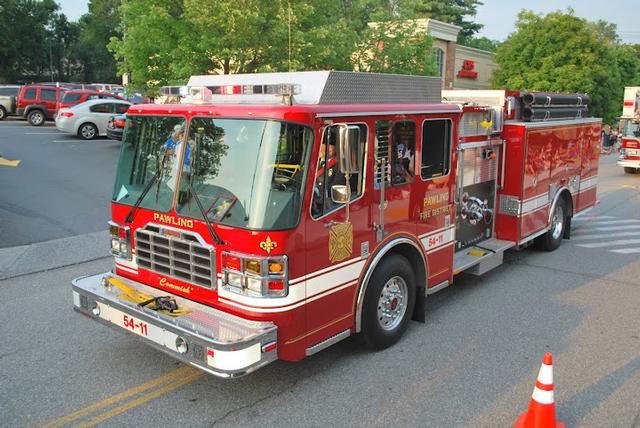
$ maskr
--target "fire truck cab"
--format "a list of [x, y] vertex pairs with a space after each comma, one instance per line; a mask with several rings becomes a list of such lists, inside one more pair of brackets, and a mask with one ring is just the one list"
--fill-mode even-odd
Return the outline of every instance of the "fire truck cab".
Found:
[[457, 273], [482, 274], [501, 264], [504, 251], [534, 243], [552, 251], [569, 235], [571, 218], [595, 205], [601, 120], [585, 117], [584, 96], [522, 93], [515, 91], [441, 91], [439, 78], [327, 71], [191, 77], [189, 103], [176, 105], [135, 105], [129, 109], [112, 199], [111, 246], [115, 261], [114, 271], [73, 280], [74, 309], [96, 320], [141, 337], [148, 344], [202, 370], [221, 377], [241, 376], [277, 359], [298, 361], [356, 333], [377, 350], [397, 342], [410, 320], [425, 321], [425, 297], [451, 285]]
[[639, 105], [640, 91], [640, 87], [626, 87], [624, 93], [624, 102], [622, 115], [620, 119], [621, 141], [620, 153], [617, 164], [623, 167], [625, 172], [631, 174], [636, 173], [640, 173], [640, 110]]

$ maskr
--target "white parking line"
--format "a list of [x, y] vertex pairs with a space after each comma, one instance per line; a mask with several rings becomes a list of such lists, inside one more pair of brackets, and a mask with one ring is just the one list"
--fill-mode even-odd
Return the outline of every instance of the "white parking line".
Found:
[[620, 254], [635, 254], [640, 253], [640, 248], [630, 248], [628, 249], [623, 249], [611, 250], [611, 252], [614, 252]]
[[59, 132], [38, 132], [40, 133], [34, 132], [30, 132], [32, 133], [27, 132], [29, 133], [23, 133], [26, 135], [60, 135], [63, 133]]
[[597, 220], [591, 221], [590, 220], [589, 225], [602, 225], [602, 226], [611, 224], [611, 225], [615, 224], [636, 223], [640, 223], [640, 220], [636, 219], [625, 219], [623, 220], [602, 220], [604, 221]]
[[598, 227], [588, 229], [591, 231], [605, 232], [610, 231], [619, 231], [633, 229], [640, 229], [640, 224], [628, 224], [630, 225], [619, 226], [603, 227]]
[[70, 139], [68, 140], [52, 140], [52, 142], [64, 143], [69, 142], [83, 142], [86, 140]]
[[604, 242], [589, 244], [577, 244], [577, 246], [587, 248], [600, 248], [605, 247], [612, 246], [631, 245], [640, 244], [640, 239], [630, 239], [628, 240], [621, 240]]
[[603, 239], [625, 237], [640, 235], [640, 231], [631, 231], [629, 232], [622, 232], [603, 234], [586, 234], [572, 233], [571, 237], [571, 241], [578, 240], [599, 239]]

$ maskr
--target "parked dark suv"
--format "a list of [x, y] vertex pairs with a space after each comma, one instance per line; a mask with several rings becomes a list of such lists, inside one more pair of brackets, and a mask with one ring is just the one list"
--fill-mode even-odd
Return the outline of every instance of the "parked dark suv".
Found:
[[17, 114], [26, 118], [31, 125], [36, 126], [40, 126], [44, 124], [46, 120], [53, 120], [57, 112], [57, 105], [66, 91], [63, 88], [48, 86], [27, 85], [22, 87], [18, 96], [17, 103]]

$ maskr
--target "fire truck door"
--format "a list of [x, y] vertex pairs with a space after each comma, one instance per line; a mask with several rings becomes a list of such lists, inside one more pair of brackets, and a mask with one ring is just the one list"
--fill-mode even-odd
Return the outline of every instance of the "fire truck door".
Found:
[[377, 231], [376, 238], [376, 243], [382, 240], [386, 235], [394, 233], [407, 233], [416, 234], [416, 228], [415, 213], [421, 201], [420, 196], [416, 190], [416, 143], [417, 133], [415, 120], [380, 120], [375, 122], [375, 141], [374, 154], [375, 158], [374, 185], [375, 196], [371, 205], [372, 221]]
[[[336, 148], [339, 126], [328, 126], [324, 128], [314, 171], [315, 175], [311, 198], [310, 217], [306, 222], [305, 231], [307, 277], [306, 281], [307, 309], [307, 330], [315, 333], [307, 337], [307, 345], [311, 346], [350, 327], [353, 320], [353, 303], [359, 277], [365, 262], [363, 255], [367, 253], [374, 232], [369, 225], [369, 214], [364, 179], [367, 175], [365, 158], [367, 150], [368, 130], [366, 124], [354, 123], [347, 123], [359, 127], [357, 144], [358, 172], [347, 176], [340, 171]], [[351, 193], [351, 203], [347, 206], [334, 202], [331, 197], [331, 186], [347, 184]], [[342, 122], [336, 118], [335, 123]]]

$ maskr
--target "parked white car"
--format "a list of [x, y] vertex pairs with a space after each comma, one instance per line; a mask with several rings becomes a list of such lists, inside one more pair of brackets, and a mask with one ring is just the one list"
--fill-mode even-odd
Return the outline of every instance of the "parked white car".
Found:
[[95, 99], [67, 108], [63, 108], [59, 110], [55, 118], [56, 128], [61, 131], [75, 134], [84, 139], [89, 140], [96, 138], [98, 136], [107, 136], [106, 128], [109, 121], [112, 116], [126, 113], [131, 103], [123, 100], [109, 99]]

